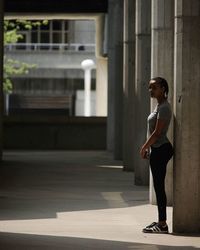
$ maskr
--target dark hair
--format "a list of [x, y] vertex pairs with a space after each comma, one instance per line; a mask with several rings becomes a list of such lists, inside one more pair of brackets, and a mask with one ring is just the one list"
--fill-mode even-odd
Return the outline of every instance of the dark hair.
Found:
[[163, 78], [161, 77], [157, 77], [150, 79], [156, 81], [157, 85], [158, 83], [162, 89], [163, 86], [165, 90], [164, 91], [164, 92], [166, 95], [167, 98], [168, 96], [169, 89], [167, 81]]

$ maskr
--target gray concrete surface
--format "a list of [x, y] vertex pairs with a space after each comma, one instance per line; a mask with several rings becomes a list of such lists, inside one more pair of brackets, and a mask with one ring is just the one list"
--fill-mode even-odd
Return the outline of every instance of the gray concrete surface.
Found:
[[[174, 0], [162, 0], [158, 1], [156, 0], [152, 0], [152, 25], [151, 61], [151, 77], [155, 77], [159, 76], [163, 77], [167, 80], [169, 87], [169, 93], [168, 100], [173, 110], [173, 99], [174, 87], [173, 82], [174, 72]], [[166, 177], [166, 191], [168, 198], [168, 205], [172, 205], [173, 201], [173, 158], [168, 164], [167, 172]], [[173, 145], [174, 139], [173, 133], [174, 129], [174, 119], [171, 120], [168, 132], [168, 137]], [[151, 177], [150, 181], [151, 193], [151, 203], [154, 204], [156, 203], [156, 199], [153, 187], [153, 181]], [[151, 99], [151, 111], [153, 111], [157, 103], [156, 99]]]
[[[148, 203], [148, 187], [135, 186], [133, 173], [122, 171], [122, 161], [112, 161], [112, 154], [104, 151], [48, 151], [44, 152], [34, 151], [6, 151], [4, 155], [4, 161], [0, 168], [0, 250], [7, 250], [59, 250], [63, 249], [76, 250], [101, 250], [105, 249], [124, 250], [128, 249], [161, 250], [193, 250], [200, 249], [200, 237], [196, 236], [156, 235], [142, 234], [141, 229], [146, 225], [156, 219], [156, 207]], [[168, 207], [168, 221], [171, 231], [172, 223], [172, 208]]]
[[123, 159], [122, 146], [122, 141], [123, 113], [123, 0], [109, 0], [108, 3], [108, 112], [107, 129], [108, 133], [107, 142], [107, 148], [112, 151], [115, 159]]
[[12, 150], [13, 149], [21, 150], [25, 149], [34, 150], [81, 150], [102, 150], [106, 149], [106, 135], [107, 131], [106, 124], [106, 117], [69, 117], [61, 115], [62, 116], [40, 115], [21, 115], [5, 116], [4, 119], [4, 149]]
[[135, 22], [136, 18], [135, 9], [136, 4], [135, 1], [131, 1], [127, 0], [128, 1], [124, 1], [124, 36], [123, 41], [124, 51], [123, 76], [124, 74], [123, 85], [123, 114], [121, 118], [123, 121], [123, 127], [122, 125], [123, 133], [123, 158], [124, 170], [129, 171], [134, 171], [136, 166], [134, 165], [135, 161], [134, 154], [136, 150], [136, 122], [139, 118], [136, 119], [136, 96], [135, 73], [136, 46], [135, 41]]
[[136, 41], [135, 74], [135, 89], [136, 94], [135, 107], [135, 112], [134, 117], [137, 117], [137, 119], [133, 118], [135, 124], [134, 128], [137, 133], [135, 133], [134, 144], [134, 159], [133, 163], [135, 167], [135, 184], [140, 185], [149, 185], [149, 174], [148, 167], [149, 163], [147, 160], [145, 164], [139, 153], [141, 147], [146, 140], [147, 136], [147, 118], [150, 112], [150, 97], [149, 93], [148, 84], [150, 78], [151, 72], [151, 0], [136, 0], [136, 28], [135, 37]]
[[[200, 86], [198, 83], [200, 80], [200, 73], [198, 69], [200, 68], [200, 37], [196, 36], [196, 32], [200, 30], [200, 13], [195, 11], [199, 8], [200, 10], [200, 1], [197, 0], [190, 2], [183, 0], [185, 1], [175, 1], [175, 32], [175, 61], [175, 66], [174, 70], [175, 74], [174, 86], [175, 90], [174, 106], [175, 122], [175, 149], [176, 155], [174, 163], [174, 204], [176, 204], [174, 211], [174, 231], [179, 232], [200, 232], [200, 142], [199, 138], [200, 134], [200, 114], [199, 110], [200, 100]], [[191, 89], [191, 82], [194, 83]], [[186, 209], [181, 209], [184, 205]], [[187, 211], [191, 213], [188, 215]]]

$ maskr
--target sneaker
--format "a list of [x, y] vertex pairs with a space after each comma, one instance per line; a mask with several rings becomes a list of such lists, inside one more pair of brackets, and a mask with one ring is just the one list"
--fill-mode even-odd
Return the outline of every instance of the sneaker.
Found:
[[158, 225], [160, 224], [158, 223], [153, 222], [152, 224], [143, 229], [143, 233], [152, 233], [167, 234], [168, 232], [168, 227], [167, 225], [165, 226]]
[[156, 225], [157, 223], [158, 222], [154, 222], [149, 225], [144, 228], [150, 228]]

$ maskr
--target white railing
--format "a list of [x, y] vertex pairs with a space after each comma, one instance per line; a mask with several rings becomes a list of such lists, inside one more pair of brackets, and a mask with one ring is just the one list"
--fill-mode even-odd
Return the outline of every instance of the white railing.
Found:
[[95, 44], [87, 44], [73, 43], [69, 44], [55, 43], [11, 43], [13, 44], [8, 44], [4, 46], [6, 52], [7, 51], [25, 50], [28, 51], [46, 51], [44, 50], [51, 51], [57, 51], [55, 50], [64, 51], [79, 51], [94, 52], [95, 50]]

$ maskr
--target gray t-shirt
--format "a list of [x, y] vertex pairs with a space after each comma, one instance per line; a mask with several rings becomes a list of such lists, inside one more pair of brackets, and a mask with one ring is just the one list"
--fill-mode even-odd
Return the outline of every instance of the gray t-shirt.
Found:
[[168, 130], [172, 114], [171, 107], [168, 101], [166, 100], [162, 103], [157, 105], [152, 113], [149, 115], [148, 120], [148, 132], [149, 136], [152, 134], [155, 129], [157, 119], [161, 119], [166, 121], [165, 126], [162, 130], [161, 134], [157, 140], [152, 146], [154, 147], [158, 147], [165, 143], [168, 143], [169, 141], [169, 140], [166, 135]]

